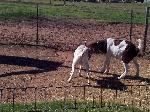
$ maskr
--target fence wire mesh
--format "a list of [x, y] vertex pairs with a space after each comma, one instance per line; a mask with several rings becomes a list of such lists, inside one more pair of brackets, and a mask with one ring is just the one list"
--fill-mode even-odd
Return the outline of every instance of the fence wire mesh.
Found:
[[[127, 40], [131, 36], [132, 43], [133, 41], [134, 43], [136, 38], [143, 38], [145, 27], [144, 21], [137, 20], [141, 14], [140, 18], [145, 18], [145, 12], [141, 12], [141, 10], [138, 12], [133, 12], [129, 10], [123, 10], [126, 16], [118, 20], [114, 17], [112, 22], [108, 24], [102, 24], [103, 28], [108, 32], [94, 32], [90, 33], [86, 32], [86, 29], [92, 29], [90, 24], [80, 24], [75, 21], [75, 22], [60, 20], [58, 18], [58, 22], [54, 19], [50, 19], [54, 17], [47, 14], [52, 13], [48, 8], [52, 6], [46, 5], [46, 6], [38, 4], [18, 4], [18, 11], [14, 10], [16, 4], [12, 5], [9, 7], [3, 7], [6, 5], [0, 5], [3, 10], [0, 11], [1, 20], [0, 25], [1, 29], [0, 34], [1, 35], [0, 40], [1, 45], [19, 45], [40, 46], [44, 46], [56, 49], [57, 50], [73, 50], [78, 44], [78, 40], [82, 41], [94, 34], [95, 37], [101, 33], [104, 34], [101, 36], [111, 36], [106, 34], [108, 33], [114, 36], [113, 28], [119, 26], [119, 23], [125, 19], [126, 24], [122, 24], [121, 28], [117, 29], [118, 34], [117, 36], [123, 35]], [[121, 88], [106, 89], [99, 86], [64, 86], [56, 87], [52, 86], [44, 87], [24, 87], [18, 88], [14, 87], [8, 88], [0, 87], [0, 111], [3, 112], [8, 111], [13, 112], [21, 110], [21, 112], [26, 111], [52, 111], [50, 112], [59, 111], [85, 111], [85, 112], [90, 110], [101, 111], [101, 109], [108, 110], [106, 109], [114, 110], [118, 109], [127, 110], [137, 111], [137, 107], [138, 108], [144, 111], [149, 112], [150, 110], [150, 85], [124, 85], [124, 87], [120, 89]], [[39, 60], [23, 57], [17, 57], [19, 64], [17, 65], [27, 65], [30, 61], [34, 61], [37, 64], [42, 64], [40, 65], [34, 65], [36, 67], [43, 70], [35, 71], [37, 70], [30, 71], [30, 73], [42, 73], [46, 71], [44, 64], [48, 65], [47, 61], [42, 62]], [[117, 9], [107, 11], [110, 13], [96, 12], [88, 12], [94, 14], [98, 13], [101, 18], [104, 17], [109, 19], [110, 15], [115, 12], [118, 12], [116, 16], [124, 16]], [[10, 55], [10, 58], [4, 49], [3, 51], [7, 57], [3, 61], [4, 65], [8, 63], [6, 59], [12, 59]], [[149, 53], [149, 37], [147, 34], [147, 43], [146, 52]], [[143, 24], [140, 26], [140, 30], [138, 30], [138, 25], [133, 22], [138, 21]], [[37, 54], [34, 58], [38, 57], [38, 48], [31, 51]], [[15, 72], [11, 73], [5, 73], [8, 75], [17, 74], [21, 74], [21, 72]], [[81, 12], [88, 11], [87, 9], [82, 8]], [[99, 29], [98, 25], [94, 24], [95, 29]], [[27, 59], [28, 63], [24, 63], [22, 62]], [[62, 36], [62, 32], [67, 32], [66, 34]], [[107, 26], [111, 26], [111, 28], [107, 30]], [[29, 52], [27, 47], [25, 52]], [[33, 66], [31, 62], [30, 67]], [[133, 38], [138, 35], [139, 37]], [[24, 56], [23, 52], [21, 56]], [[58, 17], [60, 15], [55, 15]], [[16, 58], [14, 56], [13, 60]], [[65, 2], [61, 2], [62, 4]], [[9, 109], [7, 105], [9, 105]], [[65, 40], [65, 42], [62, 41]]]
[[[102, 88], [99, 86], [91, 86], [86, 85], [82, 86], [74, 86], [52, 87], [54, 86], [46, 87], [32, 87], [12, 88], [1, 88], [0, 91], [0, 104], [1, 108], [0, 110], [1, 112], [10, 111], [14, 112], [19, 111], [20, 107], [22, 111], [38, 111], [42, 110], [53, 111], [67, 111], [80, 110], [84, 110], [86, 111], [94, 109], [99, 110], [104, 109], [108, 109], [112, 110], [117, 108], [119, 109], [126, 110], [128, 109], [134, 111], [140, 111], [137, 109], [140, 109], [145, 112], [149, 112], [150, 106], [149, 108], [150, 102], [150, 85], [126, 85], [128, 89], [122, 91], [115, 89], [117, 90], [111, 90]], [[10, 105], [9, 110], [7, 106], [7, 105]]]
[[[85, 4], [83, 6], [79, 4], [77, 6], [73, 6], [74, 8], [79, 7], [75, 10], [77, 10], [84, 14], [84, 12], [88, 13], [97, 19], [101, 19], [103, 21], [109, 21], [109, 24], [102, 24], [101, 28], [99, 25], [89, 23], [89, 25], [85, 24], [80, 24], [76, 21], [67, 21], [64, 19], [57, 19], [57, 23], [55, 18], [59, 18], [60, 16], [64, 16], [64, 18], [74, 18], [73, 13], [74, 9], [69, 10], [64, 6], [54, 6], [38, 4], [28, 4], [10, 3], [6, 4], [2, 2], [0, 6], [1, 9], [0, 14], [0, 20], [3, 20], [0, 22], [1, 30], [1, 39], [0, 44], [6, 44], [10, 45], [10, 44], [33, 45], [39, 45], [51, 47], [58, 49], [65, 50], [71, 50], [78, 45], [77, 39], [81, 41], [88, 40], [90, 36], [95, 35], [93, 36], [97, 37], [99, 33], [103, 38], [112, 36], [117, 38], [121, 37], [131, 41], [136, 44], [136, 38], [140, 38], [144, 41], [143, 37], [147, 37], [146, 42], [146, 46], [145, 44], [147, 54], [149, 57], [149, 27], [146, 28], [149, 22], [145, 23], [144, 19], [146, 15], [146, 11], [141, 9], [136, 9], [136, 11], [118, 8], [119, 9], [107, 9], [104, 13], [104, 8], [97, 10], [89, 10], [91, 3], [87, 8]], [[91, 32], [87, 33], [84, 29], [88, 29], [93, 26], [98, 29], [105, 29], [108, 33], [98, 31], [94, 34]], [[61, 12], [63, 13], [56, 13], [61, 11], [62, 7], [68, 13]], [[114, 27], [118, 27], [117, 31], [113, 32]], [[108, 29], [107, 26], [111, 26], [113, 29]], [[62, 42], [64, 38], [67, 42]], [[81, 15], [77, 18], [82, 19]], [[149, 21], [149, 13], [147, 17]], [[73, 29], [80, 29], [77, 31]], [[139, 24], [133, 24], [135, 23], [141, 23]], [[62, 33], [66, 34], [62, 36]], [[74, 41], [70, 41], [70, 39], [73, 40]]]

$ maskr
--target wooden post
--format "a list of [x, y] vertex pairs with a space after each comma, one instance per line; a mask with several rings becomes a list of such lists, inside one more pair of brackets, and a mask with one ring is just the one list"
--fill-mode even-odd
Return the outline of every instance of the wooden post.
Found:
[[131, 10], [130, 15], [130, 41], [132, 41], [132, 37], [131, 39], [132, 35], [133, 23], [133, 10]]
[[144, 34], [143, 47], [143, 54], [145, 54], [146, 48], [147, 35], [148, 29], [148, 23], [149, 11], [149, 7], [146, 7], [145, 21], [145, 30]]

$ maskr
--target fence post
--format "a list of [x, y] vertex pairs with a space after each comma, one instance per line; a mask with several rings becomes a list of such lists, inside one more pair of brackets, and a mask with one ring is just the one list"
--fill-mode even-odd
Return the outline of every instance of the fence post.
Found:
[[44, 111], [48, 111], [47, 108], [47, 87], [44, 87], [44, 100], [45, 104]]
[[50, 6], [52, 3], [52, 1], [50, 0], [49, 1]]
[[13, 112], [15, 112], [15, 92], [16, 88], [13, 88], [13, 92], [12, 90], [13, 94]]
[[64, 4], [62, 5], [66, 5], [66, 0], [62, 0], [64, 1]]
[[145, 55], [146, 45], [147, 37], [148, 27], [148, 23], [149, 11], [149, 7], [146, 7], [145, 21], [145, 30], [144, 34], [143, 47], [143, 52]]
[[34, 110], [37, 111], [37, 95], [36, 97], [37, 93], [36, 95], [37, 91], [37, 87], [33, 88], [35, 89], [34, 93], [35, 91], [34, 101], [35, 99], [34, 104]]
[[[2, 105], [3, 92], [3, 89], [0, 89], [0, 104]], [[1, 112], [3, 112], [3, 105], [1, 108]]]
[[101, 88], [100, 99], [101, 108], [103, 107], [103, 103], [102, 105], [103, 101], [103, 90], [101, 86]]
[[95, 108], [95, 98], [93, 94], [93, 96], [92, 107], [93, 108]]
[[132, 37], [131, 39], [132, 35], [133, 23], [133, 10], [131, 10], [130, 15], [130, 41], [132, 41]]
[[85, 97], [86, 85], [84, 85], [84, 96], [83, 94], [84, 101], [85, 103]]
[[77, 109], [77, 100], [76, 96], [77, 98], [76, 86], [75, 87], [75, 99], [74, 104], [74, 108]]
[[27, 109], [28, 108], [27, 101], [27, 87], [25, 87], [24, 89], [25, 95], [24, 93], [25, 97], [24, 96], [25, 99], [25, 108]]
[[[67, 93], [66, 88], [68, 87], [64, 87], [64, 99], [63, 108], [63, 112], [65, 112], [67, 108], [67, 103], [66, 105], [67, 97]], [[62, 89], [63, 89], [63, 88], [62, 87]]]
[[38, 45], [39, 41], [38, 43], [39, 39], [39, 27], [38, 29], [39, 25], [39, 4], [37, 4], [37, 16], [36, 14], [37, 18], [36, 16], [37, 20], [37, 31], [36, 38], [37, 36], [36, 41], [36, 45]]

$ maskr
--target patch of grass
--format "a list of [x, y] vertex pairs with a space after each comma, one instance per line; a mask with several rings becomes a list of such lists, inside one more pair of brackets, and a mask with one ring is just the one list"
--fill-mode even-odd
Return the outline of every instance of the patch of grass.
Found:
[[[14, 112], [12, 111], [19, 112], [23, 112], [25, 111], [30, 112], [28, 111], [33, 112], [36, 110], [40, 112], [48, 111], [49, 112], [60, 111], [64, 110], [68, 112], [76, 111], [79, 112], [84, 112], [85, 110], [89, 112], [98, 112], [96, 111], [103, 112], [108, 112], [112, 111], [119, 112], [133, 112], [133, 109], [136, 112], [143, 112], [143, 111], [137, 108], [129, 106], [123, 105], [107, 102], [108, 103], [105, 103], [101, 104], [103, 105], [99, 104], [101, 103], [95, 102], [94, 105], [92, 101], [86, 102], [79, 101], [75, 103], [74, 101], [65, 101], [67, 102], [61, 101], [54, 101], [50, 102], [42, 102], [36, 103], [36, 109], [35, 107], [35, 103], [21, 104], [15, 104], [14, 109], [12, 104], [0, 104], [0, 111], [9, 112]], [[76, 107], [75, 105], [76, 103]]]
[[[131, 8], [134, 12], [133, 15], [133, 22], [136, 23], [144, 23], [144, 18], [145, 14], [144, 13], [146, 5], [144, 4], [104, 4], [88, 3], [80, 2], [82, 3], [77, 3], [73, 5], [69, 6], [71, 5], [62, 6], [64, 5], [55, 5], [57, 6], [51, 5], [45, 5], [43, 4], [39, 5], [39, 16], [49, 18], [54, 18], [73, 19], [94, 19], [99, 21], [112, 22], [130, 22], [130, 12]], [[37, 13], [36, 4], [29, 4], [11, 3], [0, 3], [0, 20], [6, 20], [29, 19], [36, 18]]]
[[14, 3], [0, 3], [0, 20], [13, 20], [21, 18], [24, 19], [24, 18], [28, 19], [34, 17], [36, 17], [36, 7], [33, 5], [20, 4]]

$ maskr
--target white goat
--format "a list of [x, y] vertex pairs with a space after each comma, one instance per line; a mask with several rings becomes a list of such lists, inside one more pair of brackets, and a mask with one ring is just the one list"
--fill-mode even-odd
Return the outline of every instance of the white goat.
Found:
[[[79, 46], [78, 46], [74, 53], [74, 56], [72, 64], [72, 69], [70, 73], [70, 78], [69, 76], [68, 82], [70, 82], [74, 73], [75, 69], [75, 67], [78, 63], [79, 65], [80, 63], [79, 74], [81, 73], [82, 65], [86, 68], [87, 76], [89, 77], [89, 71], [88, 56], [89, 53], [88, 52], [88, 47], [85, 46], [87, 45], [81, 45]], [[89, 78], [88, 79], [88, 84], [89, 82]]]

